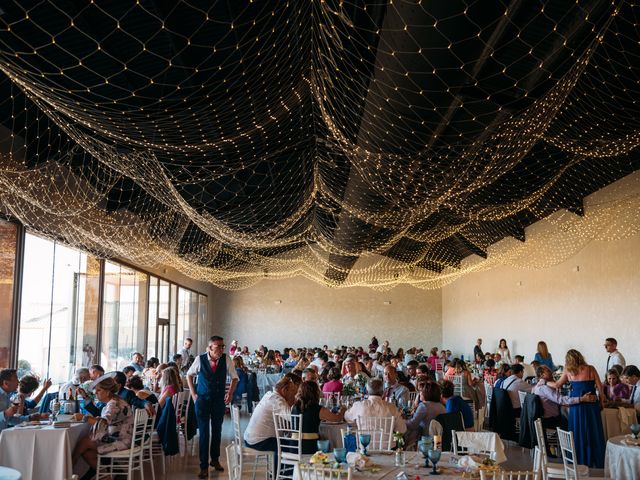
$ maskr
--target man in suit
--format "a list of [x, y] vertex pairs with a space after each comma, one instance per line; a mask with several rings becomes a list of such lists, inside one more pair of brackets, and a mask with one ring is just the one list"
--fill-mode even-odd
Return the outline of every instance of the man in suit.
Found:
[[640, 415], [640, 384], [637, 383], [640, 379], [640, 370], [636, 365], [630, 365], [625, 367], [622, 373], [621, 379], [625, 383], [631, 388], [630, 396], [628, 401], [635, 409], [637, 414]]
[[[225, 347], [223, 338], [218, 336], [212, 336], [208, 343], [207, 351], [195, 358], [187, 373], [187, 379], [192, 398], [194, 402], [200, 437], [199, 442], [199, 450], [200, 470], [197, 478], [208, 478], [208, 468], [210, 464], [216, 471], [224, 471], [219, 461], [221, 432], [225, 411], [225, 405], [230, 403], [239, 379], [231, 358], [223, 352]], [[231, 379], [229, 390], [225, 393], [227, 374]], [[211, 427], [211, 443], [209, 436]], [[197, 382], [193, 381], [197, 376]]]

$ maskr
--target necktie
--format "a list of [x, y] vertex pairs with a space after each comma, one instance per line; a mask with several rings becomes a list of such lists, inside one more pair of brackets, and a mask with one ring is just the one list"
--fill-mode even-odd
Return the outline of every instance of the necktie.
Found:
[[390, 397], [393, 390], [393, 387], [387, 387], [385, 390], [383, 398], [386, 400], [388, 400]]
[[630, 398], [630, 403], [633, 404], [634, 404], [634, 399], [636, 388], [638, 386], [634, 385], [631, 391]]
[[607, 365], [607, 373], [609, 369], [610, 358], [611, 360], [611, 355], [608, 356]]

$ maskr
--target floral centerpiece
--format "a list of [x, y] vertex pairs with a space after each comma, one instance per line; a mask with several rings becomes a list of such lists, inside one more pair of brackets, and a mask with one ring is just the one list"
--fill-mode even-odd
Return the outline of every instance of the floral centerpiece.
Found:
[[357, 393], [355, 384], [352, 381], [344, 383], [343, 388], [341, 395], [347, 397], [353, 396]]
[[404, 437], [402, 433], [396, 431], [396, 432], [393, 433], [393, 439], [396, 445], [396, 450], [399, 451], [403, 450], [405, 443]]

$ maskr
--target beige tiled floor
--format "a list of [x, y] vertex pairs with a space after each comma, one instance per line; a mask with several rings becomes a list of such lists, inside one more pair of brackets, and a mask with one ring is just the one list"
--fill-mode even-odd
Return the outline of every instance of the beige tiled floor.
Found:
[[[159, 462], [160, 461], [156, 460], [156, 479], [178, 480], [195, 479], [199, 470], [196, 444], [195, 456], [188, 455], [184, 457], [180, 456], [175, 457], [166, 463], [167, 470], [164, 476], [161, 474]], [[529, 450], [520, 448], [509, 441], [506, 452], [508, 460], [502, 466], [507, 470], [528, 470], [532, 469], [532, 458]], [[224, 449], [233, 439], [233, 435], [231, 419], [227, 416], [223, 425], [221, 455], [220, 460], [226, 470], [226, 461]], [[209, 479], [213, 479], [228, 480], [228, 471], [218, 473], [210, 469]], [[249, 417], [247, 413], [243, 411], [241, 419], [241, 428], [244, 430], [248, 422]], [[591, 469], [590, 474], [591, 477], [603, 477], [603, 471]], [[151, 475], [150, 471], [145, 473], [145, 479], [150, 479]]]

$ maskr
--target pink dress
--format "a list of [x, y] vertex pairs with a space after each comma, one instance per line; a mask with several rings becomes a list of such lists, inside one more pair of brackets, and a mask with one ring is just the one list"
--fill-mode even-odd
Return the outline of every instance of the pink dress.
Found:
[[337, 380], [330, 380], [324, 384], [322, 389], [323, 393], [341, 393], [343, 389], [343, 385], [341, 381]]

